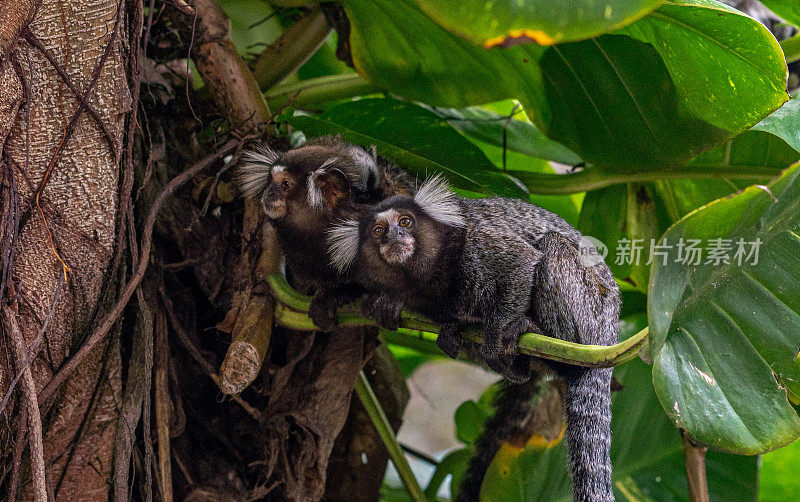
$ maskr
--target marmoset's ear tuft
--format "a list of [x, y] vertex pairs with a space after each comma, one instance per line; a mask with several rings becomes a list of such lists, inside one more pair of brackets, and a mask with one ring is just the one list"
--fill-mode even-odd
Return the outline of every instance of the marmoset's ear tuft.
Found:
[[458, 201], [458, 197], [450, 188], [444, 177], [439, 173], [424, 182], [420, 187], [414, 197], [414, 201], [432, 218], [446, 225], [456, 227], [464, 227], [465, 221], [462, 209]]
[[330, 262], [341, 274], [351, 267], [358, 254], [360, 238], [359, 233], [359, 222], [356, 220], [346, 220], [339, 223], [328, 230], [326, 236], [329, 247]]
[[252, 150], [248, 150], [243, 152], [239, 161], [239, 166], [237, 167], [236, 184], [240, 193], [243, 197], [247, 197], [260, 194], [269, 185], [271, 170], [280, 157], [278, 153], [263, 144], [257, 144]]
[[334, 157], [324, 162], [321, 166], [309, 174], [307, 182], [307, 201], [310, 208], [315, 209], [322, 209], [325, 202], [325, 198], [321, 188], [317, 183], [317, 177], [328, 174], [329, 167], [337, 161], [338, 157]]

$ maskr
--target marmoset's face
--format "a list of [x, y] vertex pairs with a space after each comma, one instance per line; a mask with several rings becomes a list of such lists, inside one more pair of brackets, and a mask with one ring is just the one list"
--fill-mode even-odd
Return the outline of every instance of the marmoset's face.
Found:
[[286, 216], [288, 210], [289, 200], [297, 198], [297, 194], [303, 192], [303, 188], [300, 184], [296, 176], [292, 175], [283, 165], [276, 165], [271, 168], [270, 183], [261, 198], [261, 201], [265, 212], [270, 219], [276, 220]]
[[402, 264], [407, 262], [414, 254], [416, 243], [414, 232], [415, 218], [410, 210], [390, 208], [377, 214], [372, 225], [368, 230], [370, 237], [375, 243], [382, 258], [389, 264]]
[[348, 179], [344, 172], [337, 167], [338, 157], [325, 157], [318, 147], [308, 147], [286, 152], [272, 167], [270, 173], [270, 182], [261, 199], [266, 213], [273, 220], [284, 218], [289, 214], [298, 217], [300, 211], [307, 212], [309, 208], [315, 211], [330, 210], [350, 195]]

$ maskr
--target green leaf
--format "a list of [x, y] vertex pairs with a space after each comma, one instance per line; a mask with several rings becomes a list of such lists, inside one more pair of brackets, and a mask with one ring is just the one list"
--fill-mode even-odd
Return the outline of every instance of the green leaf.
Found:
[[327, 37], [325, 41], [306, 63], [303, 64], [297, 71], [297, 75], [300, 80], [303, 80], [337, 74], [352, 73], [352, 69], [336, 57], [337, 37], [337, 33], [334, 31]]
[[788, 101], [780, 108], [765, 118], [751, 129], [754, 131], [763, 131], [774, 135], [782, 139], [791, 147], [800, 153], [800, 99], [796, 98]]
[[786, 100], [786, 69], [780, 47], [766, 28], [748, 17], [709, 0], [672, 1], [622, 30], [585, 41], [544, 47], [529, 43], [504, 50], [486, 50], [442, 28], [408, 0], [341, 0], [351, 24], [352, 54], [357, 71], [377, 86], [407, 98], [438, 106], [461, 107], [511, 98], [520, 99], [540, 130], [588, 161], [613, 172], [632, 172], [684, 165], [689, 159], [750, 127]]
[[220, 4], [231, 21], [231, 38], [240, 54], [245, 54], [249, 51], [260, 52], [264, 47], [255, 44], [267, 44], [277, 39], [283, 30], [278, 17], [274, 16], [256, 26], [252, 26], [261, 20], [273, 15], [273, 9], [267, 4], [260, 0], [226, 0]]
[[295, 115], [290, 121], [291, 125], [311, 137], [329, 134], [340, 134], [344, 139], [365, 147], [376, 146], [380, 154], [415, 173], [422, 178], [441, 172], [457, 187], [478, 192], [527, 199], [528, 195], [523, 186], [513, 178], [500, 172], [486, 157], [483, 152], [436, 114], [418, 105], [389, 98], [374, 98], [350, 102], [334, 107], [317, 117], [306, 115]]
[[761, 0], [762, 3], [780, 17], [792, 24], [800, 28], [800, 4], [793, 0]]
[[[746, 454], [762, 453], [786, 444], [800, 436], [800, 420], [787, 399], [787, 394], [800, 395], [800, 363], [797, 359], [800, 335], [800, 184], [797, 180], [800, 170], [793, 168], [766, 188], [752, 187], [733, 197], [718, 200], [686, 216], [667, 231], [660, 242], [668, 252], [664, 262], [658, 261], [652, 267], [648, 308], [652, 356], [655, 363], [653, 377], [655, 389], [667, 414], [696, 441], [722, 450]], [[682, 263], [678, 259], [679, 242], [689, 243], [689, 239], [700, 239], [700, 248], [714, 247], [715, 239], [730, 239], [729, 263], [719, 262], [705, 250], [700, 264]], [[759, 253], [757, 261], [746, 254], [756, 249]], [[741, 239], [744, 255], [736, 255]]]
[[781, 502], [794, 499], [800, 491], [800, 479], [797, 475], [797, 468], [800, 463], [800, 441], [796, 441], [792, 444], [761, 456], [761, 466], [759, 488], [759, 500], [763, 502]]
[[467, 467], [469, 461], [474, 453], [473, 447], [466, 447], [448, 453], [437, 466], [425, 490], [425, 494], [429, 499], [433, 499], [448, 475], [452, 475], [451, 482], [451, 488], [459, 486]]
[[455, 416], [456, 436], [458, 440], [466, 444], [473, 444], [480, 435], [483, 429], [484, 423], [492, 411], [491, 407], [488, 407], [477, 402], [470, 400], [461, 404], [456, 411]]
[[503, 46], [534, 42], [544, 45], [587, 39], [622, 27], [640, 18], [661, 4], [663, 0], [607, 0], [599, 2], [590, 0], [564, 0], [556, 2], [545, 0], [531, 0], [523, 2], [512, 0], [498, 0], [491, 2], [480, 0], [462, 0], [458, 2], [447, 0], [414, 0], [417, 5], [436, 22], [455, 34], [465, 37], [475, 43], [486, 47]]
[[564, 146], [550, 139], [529, 122], [512, 117], [504, 116], [481, 107], [469, 107], [464, 109], [446, 108], [433, 108], [435, 113], [448, 121], [451, 126], [472, 138], [512, 151], [521, 153], [536, 158], [549, 160], [565, 164], [574, 165], [581, 163], [581, 158]]
[[[651, 367], [637, 359], [615, 368], [615, 377], [622, 385], [622, 390], [614, 393], [612, 407], [612, 446], [613, 480], [616, 501], [689, 501], [680, 435], [663, 411], [651, 384]], [[566, 448], [563, 442], [553, 448], [543, 450], [530, 447], [519, 453], [507, 448], [496, 457], [487, 475], [482, 492], [482, 499], [507, 502], [560, 501], [571, 501]], [[711, 500], [737, 502], [755, 499], [758, 484], [757, 458], [710, 452], [707, 458], [707, 467]], [[628, 338], [646, 325], [646, 316], [639, 315], [621, 320], [620, 339]]]

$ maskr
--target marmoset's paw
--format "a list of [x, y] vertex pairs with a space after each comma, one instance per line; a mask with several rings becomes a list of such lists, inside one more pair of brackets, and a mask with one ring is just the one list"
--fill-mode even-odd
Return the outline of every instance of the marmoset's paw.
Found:
[[315, 297], [311, 301], [308, 314], [314, 323], [320, 330], [329, 331], [337, 325], [337, 309], [334, 303]]
[[441, 333], [438, 337], [436, 341], [437, 346], [449, 357], [455, 359], [457, 358], [461, 348], [463, 340], [461, 336], [457, 334], [451, 334]]
[[382, 296], [366, 295], [363, 300], [361, 309], [364, 316], [369, 318], [376, 322], [380, 327], [390, 330], [398, 330], [401, 320], [401, 309], [399, 305]]

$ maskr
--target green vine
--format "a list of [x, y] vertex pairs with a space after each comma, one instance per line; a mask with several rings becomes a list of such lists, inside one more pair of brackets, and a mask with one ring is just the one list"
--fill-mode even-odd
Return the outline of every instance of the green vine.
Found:
[[[527, 333], [520, 336], [518, 352], [546, 359], [586, 367], [609, 367], [624, 363], [636, 357], [648, 341], [649, 328], [645, 328], [633, 336], [615, 345], [610, 346], [586, 345], [562, 340], [535, 333]], [[275, 315], [275, 322], [284, 326], [301, 330], [314, 330], [318, 329], [307, 315], [311, 299], [294, 291], [282, 275], [271, 275], [268, 280], [277, 300]], [[438, 327], [427, 320], [404, 311], [401, 318], [401, 327], [395, 334], [389, 333], [384, 337], [392, 343], [441, 354], [435, 344]], [[349, 327], [375, 325], [373, 321], [360, 315], [353, 305], [340, 310], [338, 317], [339, 325]], [[478, 327], [473, 326], [464, 331], [464, 336], [478, 343], [482, 338], [482, 332]]]

